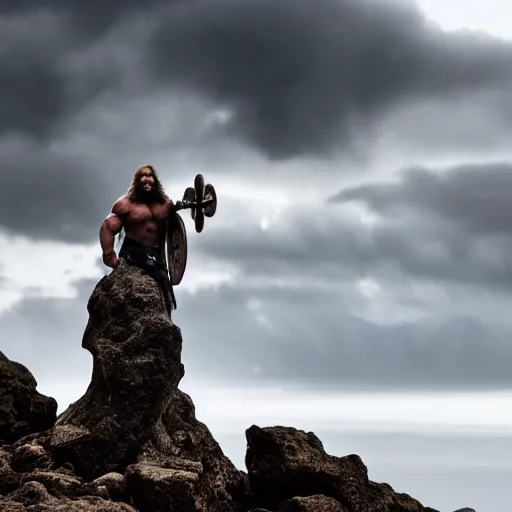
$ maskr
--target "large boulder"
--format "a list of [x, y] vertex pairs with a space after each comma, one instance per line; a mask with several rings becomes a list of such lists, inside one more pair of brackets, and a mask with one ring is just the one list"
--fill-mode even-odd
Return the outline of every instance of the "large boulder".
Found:
[[5, 498], [0, 496], [0, 509], [3, 512], [71, 512], [137, 512], [135, 508], [125, 503], [114, 503], [97, 496], [86, 496], [75, 499], [71, 499], [62, 495], [54, 495], [50, 493], [43, 483], [35, 480], [30, 480], [24, 484], [18, 489]]
[[34, 377], [28, 369], [20, 363], [10, 360], [0, 351], [0, 444], [13, 443], [25, 435], [49, 429], [55, 423], [57, 410], [57, 402], [53, 398], [42, 395], [37, 390], [37, 383]]
[[354, 454], [341, 457], [332, 456], [326, 453], [320, 440], [313, 432], [306, 432], [289, 427], [273, 427], [263, 428], [253, 425], [246, 432], [248, 446], [246, 456], [249, 485], [252, 495], [253, 505], [283, 512], [303, 511], [308, 512], [316, 512], [324, 509], [342, 512], [379, 512], [383, 511], [404, 512], [436, 512], [408, 495], [394, 492], [390, 485], [371, 482], [368, 477], [367, 469], [360, 457]]

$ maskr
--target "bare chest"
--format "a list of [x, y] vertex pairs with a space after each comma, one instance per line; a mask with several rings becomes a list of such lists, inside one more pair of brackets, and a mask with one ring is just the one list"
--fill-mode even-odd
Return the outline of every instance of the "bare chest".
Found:
[[126, 213], [126, 222], [136, 224], [144, 224], [150, 222], [158, 223], [166, 219], [166, 210], [164, 205], [153, 205], [131, 204]]

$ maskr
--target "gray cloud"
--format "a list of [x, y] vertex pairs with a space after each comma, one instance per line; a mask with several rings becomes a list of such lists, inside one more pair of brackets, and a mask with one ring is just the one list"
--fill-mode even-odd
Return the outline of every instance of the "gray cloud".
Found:
[[[63, 2], [50, 0], [39, 2], [26, 1], [1, 3], [0, 10], [4, 14], [0, 24], [2, 34], [2, 51], [0, 55], [0, 66], [7, 71], [0, 79], [0, 135], [17, 133], [45, 141], [49, 140], [60, 123], [79, 111], [101, 93], [110, 88], [119, 87], [125, 77], [119, 70], [119, 56], [110, 59], [110, 65], [107, 69], [82, 61], [79, 69], [73, 69], [73, 61], [108, 35], [110, 29], [144, 6], [142, 13], [151, 13], [151, 3], [138, 1], [102, 3], [100, 8], [99, 2]], [[96, 57], [101, 62], [101, 52], [113, 54], [120, 41], [107, 41], [107, 48], [100, 48]], [[143, 43], [134, 31], [132, 41], [128, 37], [123, 46], [127, 47]]]
[[[256, 366], [262, 371], [253, 376], [254, 380], [288, 381], [308, 386], [376, 389], [382, 387], [416, 389], [465, 389], [509, 386], [511, 381], [507, 360], [512, 356], [509, 342], [510, 331], [467, 317], [452, 316], [442, 320], [412, 321], [399, 326], [383, 327], [351, 316], [344, 308], [351, 298], [340, 293], [335, 297], [325, 297], [321, 291], [291, 290], [285, 298], [277, 287], [263, 290], [254, 287], [240, 290], [224, 288], [218, 294], [207, 291], [189, 298], [182, 296], [180, 303], [183, 313], [177, 313], [176, 319], [190, 345], [186, 352], [190, 358], [189, 371], [197, 375], [206, 373], [215, 376], [221, 371], [224, 379], [236, 381], [248, 378]], [[261, 312], [270, 326], [260, 323], [247, 305], [257, 298], [264, 305]], [[200, 323], [193, 311], [203, 311]], [[230, 322], [219, 322], [218, 318], [230, 318]], [[305, 296], [303, 300], [297, 298], [296, 293]], [[215, 332], [215, 343], [210, 341]]]
[[413, 275], [421, 275], [425, 278], [451, 280], [508, 290], [512, 285], [510, 274], [512, 241], [510, 237], [512, 216], [509, 208], [512, 198], [512, 166], [508, 163], [460, 165], [437, 173], [424, 168], [412, 169], [402, 173], [401, 180], [393, 183], [374, 183], [344, 189], [331, 198], [331, 202], [360, 201], [371, 210], [384, 217], [383, 224], [375, 229], [375, 236], [382, 240], [377, 253], [379, 258], [387, 259], [390, 254], [386, 247], [394, 252], [394, 257], [403, 270]]
[[[100, 34], [125, 15], [135, 12], [146, 12], [159, 2], [152, 0], [112, 0], [107, 3], [99, 0], [4, 0], [0, 6], [0, 12], [9, 15], [24, 15], [36, 12], [46, 12], [64, 16], [67, 22], [74, 25], [78, 31], [75, 35], [90, 39]], [[179, 3], [180, 0], [171, 0], [168, 4]]]
[[98, 172], [79, 159], [71, 159], [53, 154], [40, 144], [18, 143], [14, 142], [0, 147], [0, 166], [5, 172], [4, 184], [0, 188], [0, 224], [12, 232], [27, 235], [37, 240], [64, 240], [76, 243], [85, 243], [98, 236], [99, 224], [109, 211], [113, 198], [108, 196], [109, 191], [113, 192], [106, 174]]
[[[211, 226], [198, 240], [198, 249], [209, 257], [230, 261], [246, 275], [258, 279], [268, 276], [294, 275], [318, 281], [362, 278], [372, 276], [391, 283], [404, 277], [425, 282], [471, 286], [507, 293], [512, 286], [510, 270], [512, 266], [511, 217], [509, 205], [512, 199], [512, 167], [508, 163], [458, 166], [439, 173], [417, 168], [403, 173], [398, 181], [367, 184], [343, 189], [322, 207], [300, 205], [288, 208], [268, 230], [261, 230], [257, 219], [247, 219], [242, 227]], [[364, 225], [348, 215], [343, 207], [356, 200], [380, 216], [373, 225]]]
[[512, 201], [512, 164], [505, 162], [486, 164], [471, 164], [455, 166], [442, 172], [434, 172], [430, 169], [418, 167], [403, 171], [400, 180], [392, 183], [371, 183], [343, 190], [330, 199], [331, 203], [339, 202], [360, 201], [377, 213], [388, 217], [399, 218], [414, 214], [429, 218], [435, 217], [439, 222], [452, 223], [454, 228], [461, 229], [473, 235], [511, 234], [512, 230], [512, 212], [510, 208]]
[[[42, 298], [38, 290], [34, 290], [12, 309], [0, 314], [0, 331], [2, 335], [2, 349], [11, 355], [13, 359], [24, 363], [34, 374], [37, 381], [51, 383], [61, 379], [74, 379], [79, 377], [88, 382], [92, 365], [92, 359], [86, 355], [81, 347], [81, 338], [87, 322], [86, 302], [97, 281], [87, 280], [75, 283], [79, 295], [75, 298], [68, 299]], [[90, 363], [87, 368], [87, 359]]]
[[8, 16], [0, 21], [0, 29], [2, 33], [2, 51], [0, 55], [0, 66], [4, 71], [0, 78], [0, 136], [13, 132], [21, 132], [33, 137], [41, 138], [46, 135], [49, 128], [62, 113], [65, 99], [64, 90], [65, 84], [58, 72], [58, 58], [62, 54], [57, 41], [62, 41], [61, 35], [50, 37], [54, 34], [61, 34], [58, 30], [59, 18], [39, 12], [22, 17]]
[[411, 4], [394, 4], [370, 1], [334, 0], [287, 2], [218, 0], [213, 2], [194, 2], [169, 10], [154, 38], [150, 57], [156, 77], [174, 87], [191, 88], [233, 109], [236, 114], [229, 133], [243, 138], [272, 157], [287, 157], [310, 153], [322, 155], [341, 146], [348, 148], [363, 135], [393, 106], [424, 97], [447, 98], [484, 88], [505, 89], [510, 76], [512, 46], [501, 41], [474, 35], [443, 33], [430, 26]]

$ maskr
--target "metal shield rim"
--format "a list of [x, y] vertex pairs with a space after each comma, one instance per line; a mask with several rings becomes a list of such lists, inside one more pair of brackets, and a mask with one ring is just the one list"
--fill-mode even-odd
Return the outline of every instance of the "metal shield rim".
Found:
[[[167, 241], [167, 265], [172, 286], [179, 285], [183, 278], [186, 268], [188, 256], [188, 247], [186, 230], [184, 222], [181, 216], [176, 212], [176, 225], [172, 232], [168, 229], [166, 243]], [[174, 265], [175, 258], [173, 257], [175, 252], [172, 242], [174, 237], [177, 232], [181, 234], [179, 243], [181, 244], [183, 255], [183, 259], [181, 267], [177, 276], [175, 274], [172, 270], [176, 268]]]

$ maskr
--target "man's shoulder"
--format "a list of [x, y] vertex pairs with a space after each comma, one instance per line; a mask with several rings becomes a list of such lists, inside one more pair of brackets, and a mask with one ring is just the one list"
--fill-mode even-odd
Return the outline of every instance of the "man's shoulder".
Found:
[[120, 216], [126, 214], [128, 211], [130, 207], [131, 203], [127, 195], [123, 195], [115, 201], [112, 207], [112, 213], [113, 213]]

